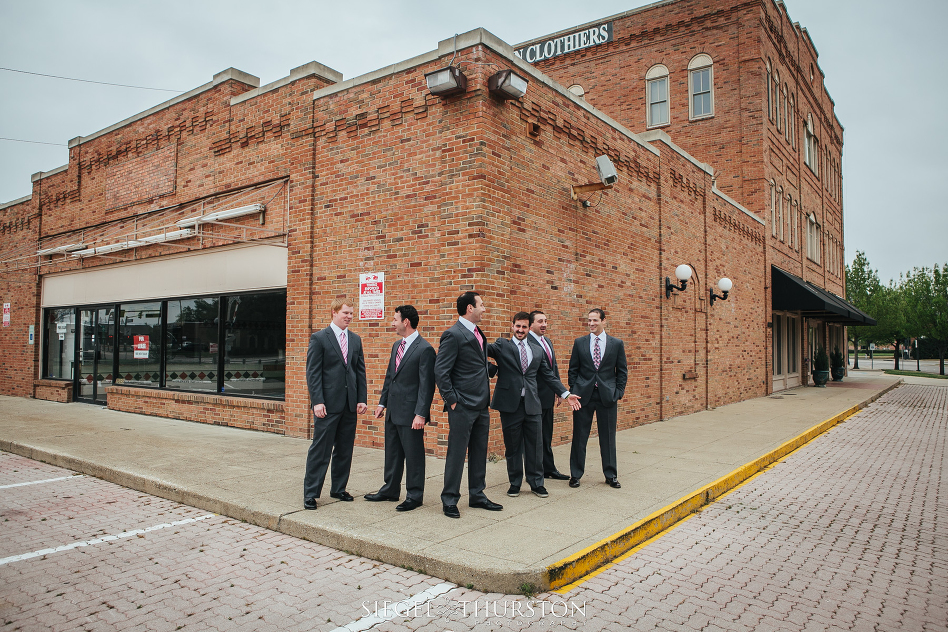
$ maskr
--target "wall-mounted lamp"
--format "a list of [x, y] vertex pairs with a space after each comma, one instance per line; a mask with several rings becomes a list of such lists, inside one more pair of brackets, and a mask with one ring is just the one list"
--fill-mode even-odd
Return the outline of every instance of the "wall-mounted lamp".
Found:
[[722, 292], [722, 295], [716, 295], [713, 288], [709, 288], [710, 298], [709, 305], [712, 305], [716, 299], [727, 300], [729, 292], [733, 286], [732, 281], [726, 277], [722, 277], [717, 284], [718, 289]]
[[428, 89], [433, 94], [442, 98], [451, 96], [465, 92], [467, 87], [467, 79], [463, 72], [457, 67], [449, 66], [448, 67], [425, 74]]
[[684, 291], [687, 287], [687, 283], [690, 279], [692, 274], [692, 269], [690, 265], [686, 264], [681, 264], [676, 268], [675, 273], [676, 278], [680, 281], [680, 285], [675, 285], [671, 283], [670, 278], [666, 276], [665, 281], [665, 287], [666, 299], [670, 298], [673, 291]]
[[524, 96], [527, 90], [528, 80], [509, 69], [497, 72], [488, 79], [488, 91], [495, 97], [503, 101], [514, 99], [518, 99]]

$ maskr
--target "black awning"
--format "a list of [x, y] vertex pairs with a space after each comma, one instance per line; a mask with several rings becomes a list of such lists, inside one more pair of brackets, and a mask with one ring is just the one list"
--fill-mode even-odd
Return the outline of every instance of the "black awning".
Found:
[[808, 317], [818, 318], [825, 321], [856, 325], [876, 325], [876, 320], [840, 297], [803, 279], [772, 266], [772, 306], [774, 310], [785, 311], [797, 311]]

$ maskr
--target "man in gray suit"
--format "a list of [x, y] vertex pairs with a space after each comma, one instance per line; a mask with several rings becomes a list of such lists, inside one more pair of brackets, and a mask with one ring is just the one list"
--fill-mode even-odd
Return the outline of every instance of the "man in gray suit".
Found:
[[607, 483], [614, 488], [621, 488], [617, 476], [616, 440], [617, 402], [623, 397], [628, 378], [626, 357], [623, 340], [606, 335], [603, 324], [606, 316], [602, 309], [597, 308], [588, 312], [589, 335], [575, 339], [569, 363], [568, 376], [571, 391], [581, 396], [584, 403], [581, 409], [573, 412], [573, 433], [570, 458], [571, 477], [569, 487], [579, 487], [585, 468], [586, 448], [591, 428], [593, 412], [596, 416], [603, 472]]
[[403, 467], [406, 472], [406, 500], [396, 507], [396, 511], [410, 511], [422, 505], [425, 479], [424, 427], [430, 417], [430, 408], [435, 390], [434, 367], [436, 354], [433, 348], [417, 331], [419, 316], [416, 308], [410, 305], [395, 307], [392, 325], [401, 339], [393, 344], [391, 355], [375, 417], [381, 419], [386, 408], [385, 423], [385, 444], [384, 485], [378, 492], [366, 494], [365, 499], [369, 501], [397, 501], [400, 495]]
[[468, 458], [469, 507], [496, 511], [502, 510], [503, 506], [491, 501], [484, 495], [489, 424], [489, 410], [490, 390], [485, 337], [477, 326], [486, 310], [482, 299], [478, 293], [468, 290], [457, 299], [458, 322], [442, 334], [435, 364], [435, 379], [448, 413], [449, 431], [444, 478], [444, 488], [441, 495], [444, 514], [451, 518], [461, 518], [457, 505], [460, 498], [460, 486], [466, 453]]
[[[568, 480], [570, 476], [560, 473], [556, 467], [552, 447], [552, 443], [554, 427], [554, 406], [559, 406], [561, 401], [557, 394], [541, 381], [538, 385], [538, 393], [540, 398], [542, 410], [541, 418], [542, 426], [542, 461], [544, 477], [555, 480]], [[546, 334], [548, 323], [548, 317], [540, 310], [534, 310], [530, 315], [530, 335], [527, 340], [534, 346], [534, 350], [542, 353], [547, 359], [556, 378], [560, 378], [556, 356], [550, 339]]]
[[578, 397], [570, 394], [564, 385], [554, 375], [544, 354], [527, 342], [530, 316], [524, 312], [517, 312], [512, 319], [512, 339], [500, 338], [488, 347], [488, 355], [497, 361], [498, 376], [491, 407], [500, 412], [505, 446], [506, 463], [510, 485], [507, 495], [513, 497], [519, 496], [521, 485], [525, 475], [533, 493], [542, 498], [546, 498], [548, 493], [544, 485], [542, 465], [542, 454], [541, 405], [538, 393], [538, 381], [553, 390], [569, 402], [574, 410], [579, 408]]
[[364, 356], [360, 337], [347, 329], [354, 315], [353, 301], [338, 297], [331, 304], [332, 318], [330, 326], [311, 335], [307, 356], [307, 382], [314, 418], [313, 440], [308, 452], [304, 482], [304, 509], [316, 509], [326, 474], [331, 465], [331, 482], [330, 497], [350, 502], [354, 499], [346, 490], [349, 475], [358, 415], [367, 412], [367, 386]]

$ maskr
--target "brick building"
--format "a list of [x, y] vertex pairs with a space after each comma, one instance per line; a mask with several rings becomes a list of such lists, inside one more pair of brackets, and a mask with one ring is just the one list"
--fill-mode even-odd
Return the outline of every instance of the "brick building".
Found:
[[[464, 289], [478, 289], [489, 309], [482, 326], [490, 339], [507, 333], [513, 312], [543, 308], [565, 371], [571, 339], [582, 334], [588, 309], [604, 307], [608, 332], [626, 340], [631, 380], [619, 408], [620, 429], [757, 396], [806, 382], [804, 362], [817, 342], [843, 347], [841, 323], [867, 320], [838, 297], [844, 295], [840, 163], [843, 136], [807, 33], [773, 1], [675, 0], [655, 4], [513, 47], [480, 29], [440, 42], [437, 50], [349, 80], [315, 61], [295, 69], [285, 78], [262, 87], [254, 76], [229, 68], [198, 88], [94, 134], [69, 141], [69, 164], [34, 176], [32, 195], [0, 206], [0, 287], [10, 316], [0, 333], [0, 387], [4, 394], [64, 401], [97, 401], [120, 410], [306, 436], [312, 428], [304, 370], [309, 333], [326, 326], [333, 297], [359, 295], [360, 274], [385, 274], [384, 317], [353, 322], [367, 349], [370, 409], [375, 406], [394, 335], [388, 324], [394, 306], [411, 302], [421, 311], [421, 333], [433, 342], [456, 318], [453, 301]], [[452, 63], [467, 79], [466, 91], [450, 96], [433, 95], [424, 76]], [[488, 89], [491, 76], [509, 69], [529, 83], [522, 98], [505, 99]], [[599, 182], [595, 157], [606, 155], [615, 167], [619, 182], [597, 192], [575, 187]], [[448, 430], [436, 396], [436, 425], [425, 434], [429, 452], [443, 455]], [[365, 415], [356, 438], [361, 445], [382, 446], [383, 427]], [[666, 292], [666, 281], [684, 263], [693, 271], [686, 290]], [[728, 300], [711, 300], [714, 285], [725, 275], [735, 283]], [[570, 420], [559, 412], [556, 442], [569, 440]], [[499, 424], [493, 424], [492, 450], [500, 450]]]

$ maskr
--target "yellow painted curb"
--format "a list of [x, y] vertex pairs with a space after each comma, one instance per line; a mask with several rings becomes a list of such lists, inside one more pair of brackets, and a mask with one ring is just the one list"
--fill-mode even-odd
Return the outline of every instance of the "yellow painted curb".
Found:
[[775, 462], [781, 459], [859, 411], [901, 384], [901, 379], [866, 400], [837, 415], [814, 426], [770, 452], [709, 484], [683, 497], [626, 528], [578, 552], [547, 567], [548, 585], [552, 591], [572, 585], [604, 566], [631, 552], [636, 547], [657, 536], [675, 524], [721, 496]]

